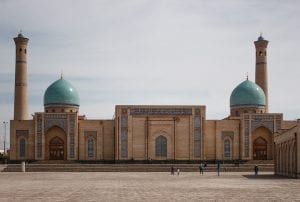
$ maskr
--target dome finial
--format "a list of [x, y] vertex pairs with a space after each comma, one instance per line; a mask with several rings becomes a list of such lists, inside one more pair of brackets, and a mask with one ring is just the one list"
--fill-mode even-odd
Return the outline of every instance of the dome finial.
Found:
[[18, 35], [18, 37], [24, 37], [22, 33], [22, 32], [21, 28]]
[[258, 38], [258, 41], [264, 40], [263, 35], [262, 37], [262, 32], [260, 32], [260, 34]]
[[247, 71], [246, 80], [248, 80], [248, 73]]
[[60, 80], [61, 79], [63, 79], [63, 70], [61, 70]]

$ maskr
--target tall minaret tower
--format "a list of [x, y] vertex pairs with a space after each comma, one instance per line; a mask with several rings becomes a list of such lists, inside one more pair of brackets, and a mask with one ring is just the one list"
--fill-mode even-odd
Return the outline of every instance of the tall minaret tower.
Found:
[[14, 108], [14, 120], [27, 120], [28, 118], [28, 108], [27, 81], [27, 46], [29, 39], [24, 37], [20, 32], [17, 37], [14, 38], [15, 43], [16, 47], [16, 54], [15, 75], [15, 87]]
[[268, 83], [267, 64], [267, 51], [268, 41], [263, 38], [261, 34], [258, 38], [258, 40], [254, 42], [256, 50], [256, 64], [255, 79], [255, 83], [260, 86], [263, 90], [265, 94], [266, 98], [266, 114], [268, 111]]

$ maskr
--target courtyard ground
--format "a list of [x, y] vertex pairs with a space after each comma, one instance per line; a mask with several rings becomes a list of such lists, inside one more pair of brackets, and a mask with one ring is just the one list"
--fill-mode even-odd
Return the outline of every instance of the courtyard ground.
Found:
[[52, 172], [10, 173], [0, 172], [0, 201], [137, 201], [240, 201], [300, 201], [300, 180], [277, 177], [273, 176], [272, 173], [262, 173], [258, 176], [254, 176], [253, 173], [246, 173], [234, 172], [220, 173], [220, 176], [213, 172], [204, 173], [204, 175], [194, 172], [182, 173], [178, 176], [171, 176], [170, 173], [162, 172], [76, 172]]

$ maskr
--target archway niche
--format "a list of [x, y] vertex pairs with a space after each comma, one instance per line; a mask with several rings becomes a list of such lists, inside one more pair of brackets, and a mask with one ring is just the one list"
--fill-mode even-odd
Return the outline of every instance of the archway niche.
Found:
[[67, 137], [65, 132], [64, 131], [64, 130], [57, 126], [53, 126], [55, 127], [51, 127], [46, 133], [45, 142], [45, 159], [48, 160], [66, 160], [67, 158]]
[[273, 138], [272, 134], [269, 129], [266, 128], [262, 126], [254, 130], [252, 134], [252, 158], [255, 160], [272, 160], [273, 158]]

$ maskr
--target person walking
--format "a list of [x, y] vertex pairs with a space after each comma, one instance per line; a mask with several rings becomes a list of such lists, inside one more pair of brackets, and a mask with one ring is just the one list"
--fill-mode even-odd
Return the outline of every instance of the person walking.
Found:
[[202, 163], [199, 165], [199, 168], [200, 174], [204, 175], [203, 174], [204, 167]]
[[259, 165], [255, 165], [254, 167], [254, 171], [256, 176], [258, 175], [258, 169], [259, 171], [258, 166]]
[[221, 167], [220, 162], [219, 160], [217, 163], [217, 171], [218, 177], [220, 175], [220, 171]]
[[180, 173], [180, 169], [178, 168], [177, 168], [177, 175], [178, 177]]
[[171, 174], [173, 177], [174, 173], [174, 168], [175, 167], [171, 166]]

